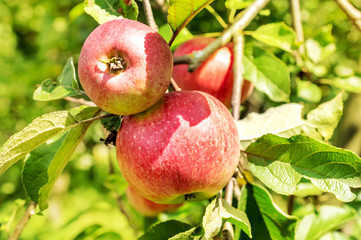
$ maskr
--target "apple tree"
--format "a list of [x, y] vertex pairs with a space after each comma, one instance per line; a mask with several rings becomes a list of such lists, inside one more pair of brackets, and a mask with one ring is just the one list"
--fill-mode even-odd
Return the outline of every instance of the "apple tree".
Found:
[[[315, 1], [225, 0], [145, 0], [141, 1], [87, 0], [73, 8], [69, 14], [89, 15], [98, 25], [80, 49], [69, 55], [59, 76], [40, 81], [33, 94], [33, 99], [50, 105], [58, 101], [69, 101], [73, 106], [42, 114], [9, 138], [0, 149], [0, 174], [4, 176], [14, 167], [21, 168], [21, 180], [26, 196], [6, 206], [15, 206], [6, 218], [0, 218], [0, 237], [12, 239], [32, 239], [38, 235], [42, 239], [192, 239], [361, 239], [361, 166], [360, 127], [361, 60], [359, 53], [361, 42], [361, 3], [344, 0]], [[70, 210], [61, 212], [67, 219], [41, 229], [48, 212], [55, 211], [58, 203], [52, 197], [64, 182], [66, 171], [85, 197], [78, 201], [70, 197], [65, 202]], [[80, 147], [101, 150], [101, 154], [91, 150], [90, 158], [108, 158], [94, 173], [88, 172], [86, 177], [67, 167], [73, 158], [87, 159], [77, 153]], [[81, 181], [100, 178], [93, 196], [81, 188]], [[97, 202], [100, 198], [102, 203], [94, 207], [82, 208], [88, 201]], [[89, 135], [96, 136], [95, 142], [86, 144]], [[30, 226], [39, 229], [32, 236]], [[84, 209], [75, 216], [76, 208]]]

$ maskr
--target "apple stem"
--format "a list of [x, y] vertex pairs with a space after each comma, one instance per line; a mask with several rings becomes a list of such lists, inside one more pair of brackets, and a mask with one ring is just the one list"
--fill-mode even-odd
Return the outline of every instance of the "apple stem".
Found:
[[170, 85], [174, 92], [175, 91], [181, 91], [181, 89], [177, 84], [173, 78], [171, 78], [171, 80]]
[[271, 0], [255, 0], [252, 4], [238, 15], [232, 25], [223, 32], [222, 35], [215, 40], [202, 50], [193, 52], [193, 57], [190, 58], [191, 63], [189, 65], [188, 71], [192, 72], [209, 56], [216, 50], [220, 47], [231, 41], [232, 37], [236, 32], [243, 31], [249, 24], [257, 15], [259, 11], [263, 9], [268, 3]]

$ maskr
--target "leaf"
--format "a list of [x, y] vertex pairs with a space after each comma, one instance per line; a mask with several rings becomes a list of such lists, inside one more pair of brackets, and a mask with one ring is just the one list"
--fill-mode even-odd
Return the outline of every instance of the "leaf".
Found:
[[79, 95], [79, 90], [78, 82], [75, 75], [75, 69], [73, 59], [69, 58], [65, 66], [64, 67], [62, 73], [58, 77], [56, 81], [49, 79], [44, 80], [41, 84], [41, 86], [36, 89], [33, 95], [33, 100], [43, 101], [47, 101], [61, 99], [65, 97], [70, 96]]
[[175, 220], [171, 220], [163, 222], [157, 223], [151, 226], [138, 240], [149, 240], [170, 239], [182, 239], [174, 236], [181, 236], [180, 233], [188, 232], [187, 235], [192, 229], [195, 230], [195, 228], [194, 228], [188, 224]]
[[135, 0], [84, 0], [84, 8], [85, 12], [91, 16], [100, 24], [102, 24], [106, 22], [114, 19], [125, 18], [129, 19], [136, 20], [138, 15], [138, 7]]
[[[193, 36], [191, 32], [186, 28], [184, 27], [179, 33], [175, 39], [173, 43], [170, 48], [172, 49], [170, 50], [175, 50], [177, 46], [178, 46], [182, 43], [193, 38]], [[172, 37], [173, 33], [171, 27], [170, 28], [169, 24], [163, 24], [159, 29], [158, 33], [168, 42], [169, 42]]]
[[214, 1], [212, 0], [169, 0], [169, 4], [168, 15], [167, 19], [170, 26], [173, 31], [173, 34], [172, 39], [176, 39], [175, 38], [182, 29], [190, 22], [193, 17], [197, 14], [205, 7], [212, 2]]
[[332, 54], [334, 53], [336, 49], [335, 40], [333, 36], [332, 35], [332, 25], [330, 24], [323, 27], [317, 32], [313, 38], [310, 38], [306, 40], [305, 44], [305, 48], [308, 56], [314, 63], [318, 63], [326, 59]]
[[106, 130], [110, 132], [118, 130], [121, 124], [121, 117], [119, 116], [114, 116], [112, 117], [101, 119], [101, 123]]
[[3, 146], [0, 150], [0, 174], [7, 170], [8, 168], [19, 160], [23, 158], [31, 151], [43, 143], [59, 133], [60, 133], [67, 129], [77, 126], [77, 122], [79, 121], [78, 116], [82, 116], [89, 112], [98, 111], [98, 108], [82, 106], [69, 110], [71, 111], [59, 111], [45, 114], [37, 118], [21, 131], [12, 136]]
[[297, 98], [301, 101], [309, 102], [314, 103], [321, 101], [322, 96], [322, 92], [320, 88], [315, 84], [314, 84], [309, 81], [304, 81], [296, 79], [297, 89]]
[[254, 31], [250, 33], [253, 38], [257, 39], [257, 40], [269, 45], [280, 48], [288, 52], [292, 52], [292, 50], [295, 50], [296, 40], [296, 35], [293, 29], [289, 27], [285, 24], [285, 23], [282, 22], [278, 23], [274, 23], [262, 25]]
[[252, 4], [253, 0], [226, 0], [225, 3], [226, 8], [231, 9], [243, 9], [247, 7]]
[[246, 214], [242, 211], [238, 210], [234, 208], [230, 205], [223, 199], [219, 199], [217, 196], [208, 206], [204, 215], [202, 225], [204, 230], [204, 234], [203, 239], [210, 240], [220, 232], [222, 225], [224, 221], [228, 221], [237, 226], [242, 230], [249, 236], [251, 237], [251, 226], [248, 219]]
[[308, 179], [318, 188], [323, 191], [335, 194], [338, 199], [345, 202], [352, 201], [356, 196], [350, 191], [350, 187], [361, 187], [361, 159], [355, 154], [349, 151], [334, 147], [302, 135], [296, 135], [290, 138], [282, 138], [271, 134], [267, 134], [260, 138], [246, 149], [251, 172], [266, 185], [277, 193], [288, 195], [296, 193], [298, 184], [302, 177]]
[[[45, 143], [31, 152], [24, 165], [22, 174], [23, 182], [26, 191], [32, 200], [38, 203], [41, 210], [45, 210], [47, 207], [47, 199], [50, 191], [56, 180], [59, 176], [76, 148], [84, 136], [88, 128], [92, 122], [87, 122], [73, 128], [67, 133], [53, 143]], [[93, 116], [97, 113], [97, 109], [93, 107], [93, 111], [89, 113], [85, 111], [77, 116], [78, 120], [85, 120]]]
[[286, 104], [272, 108], [261, 114], [257, 113], [251, 113], [245, 118], [236, 122], [237, 128], [239, 133], [241, 144], [244, 149], [255, 140], [265, 134], [270, 133], [283, 137], [290, 137], [297, 134], [302, 134], [321, 140], [328, 141], [331, 137], [343, 113], [343, 107], [342, 94], [339, 94], [333, 99], [320, 105], [316, 108], [309, 112], [306, 119], [303, 119], [303, 105], [294, 103]]
[[321, 79], [319, 83], [326, 84], [345, 90], [349, 92], [357, 93], [361, 93], [361, 74], [357, 73], [355, 75], [343, 78], [327, 79]]
[[244, 56], [243, 61], [245, 71], [244, 78], [254, 83], [255, 87], [260, 91], [266, 94], [272, 101], [281, 102], [288, 102], [290, 93], [290, 79], [289, 72], [286, 65], [279, 59], [272, 54], [265, 51], [257, 47], [253, 47], [252, 50], [253, 51], [252, 56]]
[[[297, 223], [297, 218], [286, 214], [274, 203], [269, 192], [265, 189], [256, 185], [247, 184], [242, 192], [240, 201], [240, 209], [245, 210], [252, 227], [252, 239], [259, 240], [268, 239], [272, 239], [276, 240], [281, 239], [294, 239], [296, 225]], [[234, 238], [237, 239], [250, 239], [249, 237], [242, 233], [242, 238]]]
[[324, 205], [321, 206], [318, 214], [312, 213], [306, 216], [301, 220], [297, 230], [295, 240], [313, 240], [320, 239], [320, 237], [331, 230], [340, 228], [342, 224], [343, 224], [355, 218], [357, 214], [354, 209], [344, 207], [328, 206]]

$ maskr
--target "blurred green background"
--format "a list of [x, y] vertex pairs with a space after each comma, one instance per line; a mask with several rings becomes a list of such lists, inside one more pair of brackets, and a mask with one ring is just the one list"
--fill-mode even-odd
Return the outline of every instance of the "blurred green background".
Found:
[[[67, 59], [72, 56], [76, 64], [82, 44], [91, 31], [98, 25], [91, 17], [83, 12], [82, 1], [66, 0], [61, 1], [43, 0], [0, 0], [0, 146], [12, 135], [23, 128], [39, 115], [53, 111], [71, 108], [74, 104], [61, 100], [50, 102], [37, 102], [32, 99], [33, 90], [46, 78], [56, 78], [60, 73]], [[116, 196], [123, 196], [126, 184], [117, 170], [115, 162], [114, 149], [109, 149], [98, 140], [105, 136], [98, 122], [92, 126], [58, 181], [50, 198], [49, 209], [44, 212], [44, 216], [33, 216], [20, 239], [134, 239], [137, 234], [141, 233], [144, 227], [157, 220], [144, 218], [130, 209], [125, 200], [125, 207], [131, 217], [130, 223], [118, 209]], [[316, 32], [330, 23], [333, 27], [332, 33], [335, 38], [336, 50], [318, 66], [323, 72], [323, 76], [332, 77], [343, 71], [361, 72], [361, 33], [356, 29], [333, 1], [321, 0], [301, 1], [305, 38], [313, 37]], [[15, 225], [22, 213], [26, 195], [22, 187], [20, 174], [22, 162], [18, 162], [0, 177], [0, 239], [6, 239], [8, 232], [12, 232]], [[348, 148], [361, 154], [361, 132], [360, 113], [361, 99], [359, 95], [350, 94], [344, 117], [336, 133], [333, 144]], [[265, 11], [251, 23], [248, 29], [254, 29], [265, 23], [284, 21], [291, 26], [288, 0], [273, 1], [268, 7], [269, 11]], [[204, 10], [187, 26], [191, 33], [195, 35], [222, 31], [222, 27], [208, 11]], [[207, 202], [184, 205], [177, 213], [160, 215], [160, 219], [177, 218], [195, 225], [199, 223]], [[225, 20], [229, 15], [222, 0], [217, 0], [211, 4]], [[160, 9], [155, 9], [155, 17], [159, 26], [166, 23], [166, 17]], [[137, 2], [140, 8], [139, 20], [145, 22], [141, 2]], [[109, 176], [109, 163], [114, 164], [115, 174]], [[274, 52], [283, 59], [290, 58], [285, 53]], [[325, 99], [333, 89], [323, 88]], [[285, 207], [285, 200], [279, 197], [279, 205]], [[354, 4], [361, 9], [361, 1], [354, 0]], [[265, 99], [262, 106], [270, 106]]]

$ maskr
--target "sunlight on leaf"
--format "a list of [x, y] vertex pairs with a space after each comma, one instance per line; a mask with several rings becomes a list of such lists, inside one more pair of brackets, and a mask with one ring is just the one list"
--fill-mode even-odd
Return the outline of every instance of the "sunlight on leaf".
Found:
[[72, 96], [80, 94], [78, 90], [79, 89], [78, 82], [76, 78], [75, 69], [73, 61], [73, 58], [69, 58], [65, 66], [64, 67], [62, 73], [58, 77], [56, 81], [49, 79], [44, 80], [41, 84], [41, 86], [36, 89], [33, 96], [33, 99], [39, 101], [47, 101], [61, 99], [68, 96]]
[[282, 138], [268, 133], [249, 146], [246, 150], [251, 171], [267, 186], [278, 193], [288, 195], [296, 193], [298, 183], [303, 176], [308, 179], [317, 187], [321, 190], [335, 194], [338, 199], [345, 202], [352, 201], [356, 196], [350, 191], [350, 187], [361, 187], [361, 160], [357, 155], [350, 151], [338, 148], [332, 146], [302, 135], [296, 135], [290, 138]]
[[253, 47], [251, 56], [247, 51], [247, 55], [243, 59], [243, 63], [245, 71], [244, 78], [253, 83], [254, 83], [256, 89], [264, 93], [273, 101], [280, 102], [289, 102], [290, 88], [290, 75], [286, 65], [279, 59], [272, 54], [267, 52], [262, 49], [257, 47]]
[[343, 224], [355, 218], [357, 214], [354, 209], [346, 207], [329, 206], [325, 205], [320, 207], [318, 214], [314, 213], [307, 215], [301, 220], [296, 233], [295, 240], [315, 240], [320, 238], [321, 236], [330, 231], [338, 228]]
[[253, 38], [257, 39], [257, 40], [269, 45], [280, 48], [288, 52], [291, 52], [296, 49], [295, 44], [296, 46], [296, 35], [293, 29], [288, 26], [285, 23], [281, 22], [280, 23], [276, 23], [266, 24], [261, 26], [254, 31], [250, 33]]
[[303, 134], [319, 140], [327, 141], [332, 137], [334, 130], [338, 124], [343, 112], [343, 105], [342, 94], [339, 94], [333, 99], [320, 105], [316, 108], [312, 110], [307, 114], [306, 119], [303, 118], [303, 105], [294, 103], [286, 104], [269, 109], [263, 113], [251, 113], [245, 118], [236, 122], [242, 147], [245, 148], [258, 138], [265, 134], [270, 133], [283, 137], [290, 137], [296, 134]]
[[173, 31], [173, 35], [170, 41], [173, 42], [173, 41], [181, 30], [190, 22], [192, 18], [200, 12], [203, 8], [215, 0], [170, 0], [169, 2], [168, 17], [168, 22], [171, 27]]
[[45, 114], [37, 118], [21, 131], [12, 136], [3, 146], [0, 150], [0, 174], [7, 170], [8, 168], [19, 160], [23, 158], [31, 151], [36, 148], [49, 139], [69, 128], [76, 127], [79, 120], [77, 116], [94, 111], [98, 111], [98, 108], [82, 106], [69, 110], [71, 111], [59, 111]]

